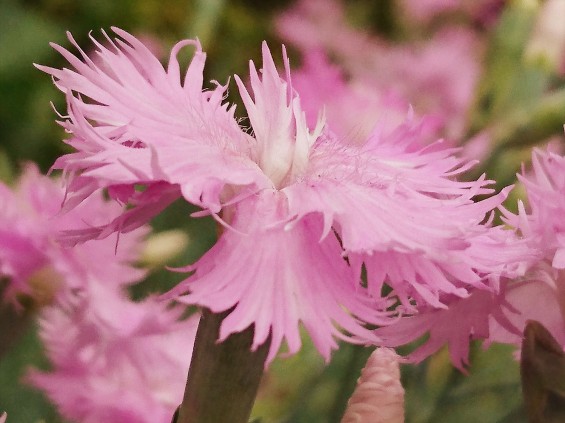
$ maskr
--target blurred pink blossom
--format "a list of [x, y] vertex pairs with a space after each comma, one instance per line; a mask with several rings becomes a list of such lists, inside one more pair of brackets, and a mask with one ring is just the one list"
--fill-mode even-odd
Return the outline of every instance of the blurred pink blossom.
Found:
[[[346, 138], [354, 143], [363, 143], [376, 128], [389, 132], [404, 122], [410, 106], [403, 97], [392, 91], [386, 91], [382, 90], [369, 80], [357, 79], [348, 79], [343, 71], [337, 65], [330, 63], [325, 54], [318, 50], [312, 50], [304, 54], [302, 66], [297, 70], [293, 72], [292, 82], [293, 86], [300, 95], [302, 108], [306, 114], [308, 125], [314, 126], [319, 118], [318, 114], [323, 111], [328, 122], [331, 122], [331, 129], [337, 136]], [[430, 139], [436, 135], [441, 124], [440, 119], [429, 118], [425, 130], [430, 133]], [[428, 139], [423, 133], [422, 139]]]
[[198, 321], [196, 316], [183, 321], [178, 321], [182, 310], [178, 308], [170, 309], [167, 304], [150, 298], [138, 303], [131, 302], [121, 291], [103, 286], [97, 281], [90, 281], [87, 287], [69, 294], [55, 305], [45, 308], [40, 315], [40, 336], [46, 348], [53, 368], [47, 372], [33, 370], [28, 373], [28, 381], [45, 392], [65, 418], [82, 423], [142, 423], [146, 422], [169, 423], [182, 398]]
[[[481, 69], [482, 46], [477, 37], [472, 31], [462, 27], [442, 28], [429, 39], [400, 43], [394, 43], [353, 27], [347, 22], [343, 5], [337, 0], [302, 0], [278, 18], [277, 27], [282, 37], [300, 49], [304, 57], [305, 69], [301, 78], [311, 77], [309, 81], [304, 81], [298, 91], [302, 94], [302, 86], [317, 87], [320, 72], [312, 74], [312, 54], [330, 56], [335, 59], [333, 74], [343, 74], [348, 82], [324, 90], [311, 88], [303, 98], [306, 111], [310, 102], [323, 103], [332, 115], [334, 108], [336, 115], [346, 107], [342, 103], [344, 86], [355, 97], [371, 98], [371, 104], [368, 108], [367, 101], [345, 102], [350, 111], [337, 121], [348, 121], [346, 126], [359, 125], [355, 117], [355, 113], [363, 115], [362, 124], [370, 123], [374, 125], [381, 119], [386, 105], [388, 109], [407, 110], [410, 104], [418, 115], [433, 115], [440, 123], [437, 133], [459, 141], [463, 134]], [[316, 65], [329, 67], [318, 59]]]
[[26, 166], [14, 188], [0, 184], [0, 274], [8, 281], [3, 298], [18, 305], [21, 295], [30, 295], [44, 306], [40, 313], [41, 336], [54, 367], [52, 371], [45, 373], [34, 372], [30, 379], [45, 391], [66, 417], [83, 422], [113, 421], [118, 422], [169, 421], [182, 396], [196, 324], [194, 319], [184, 322], [176, 322], [182, 309], [169, 310], [166, 304], [149, 299], [135, 304], [125, 296], [125, 287], [139, 281], [145, 272], [131, 266], [141, 252], [141, 238], [148, 231], [143, 227], [120, 238], [119, 245], [114, 237], [85, 242], [71, 249], [58, 244], [58, 239], [62, 231], [94, 227], [116, 217], [121, 211], [120, 205], [105, 200], [99, 191], [63, 214], [61, 207], [65, 199], [65, 191], [59, 180], [40, 175], [37, 168], [31, 164]]
[[354, 392], [350, 399], [341, 423], [404, 423], [404, 390], [401, 384], [399, 364], [400, 358], [394, 351], [386, 348], [377, 348], [371, 355], [363, 369]]
[[41, 290], [50, 291], [53, 295], [60, 287], [73, 288], [81, 287], [87, 277], [95, 277], [107, 284], [122, 285], [137, 282], [145, 272], [130, 265], [136, 259], [141, 247], [141, 237], [147, 232], [144, 228], [120, 239], [120, 248], [116, 248], [116, 239], [108, 238], [104, 240], [85, 243], [72, 250], [63, 248], [58, 243], [58, 238], [62, 231], [98, 225], [117, 215], [121, 209], [118, 205], [104, 200], [100, 192], [67, 213], [61, 213], [61, 206], [65, 197], [65, 192], [60, 182], [41, 175], [34, 165], [28, 164], [13, 189], [6, 185], [0, 183], [0, 273], [8, 282], [4, 292], [4, 299], [17, 304], [19, 294], [41, 295]]
[[565, 14], [565, 2], [561, 0], [548, 0], [542, 4], [531, 35], [525, 50], [525, 57], [530, 60], [540, 62], [551, 71], [556, 72], [562, 72], [565, 64], [565, 29], [562, 18]]
[[[281, 79], [268, 49], [264, 44], [262, 73], [250, 62], [250, 88], [235, 77], [253, 132], [241, 128], [230, 104], [224, 102], [226, 87], [216, 84], [212, 89], [202, 91], [205, 55], [196, 41], [186, 40], [174, 46], [166, 70], [138, 40], [122, 30], [113, 29], [120, 36], [107, 48], [93, 39], [105, 66], [99, 67], [81, 50], [80, 58], [59, 46], [54, 46], [75, 68], [56, 69], [40, 66], [67, 95], [68, 115], [61, 123], [72, 136], [67, 142], [77, 151], [60, 158], [54, 166], [66, 170], [68, 194], [66, 208], [71, 208], [101, 190], [128, 206], [122, 215], [104, 225], [71, 232], [71, 242], [104, 238], [115, 231], [126, 232], [140, 226], [180, 196], [203, 209], [194, 216], [212, 215], [225, 229], [216, 245], [195, 264], [179, 270], [194, 272], [167, 295], [183, 302], [210, 308], [214, 313], [234, 308], [221, 324], [220, 341], [254, 324], [254, 349], [273, 336], [267, 363], [273, 359], [284, 340], [292, 354], [301, 347], [299, 324], [303, 324], [320, 353], [328, 360], [337, 338], [357, 343], [380, 343], [380, 339], [366, 325], [385, 325], [393, 318], [390, 306], [398, 302], [396, 313], [412, 312], [422, 306], [445, 308], [444, 298], [468, 296], [473, 289], [497, 290], [499, 277], [516, 274], [518, 258], [498, 252], [510, 248], [506, 231], [492, 226], [486, 216], [502, 202], [509, 189], [476, 203], [474, 196], [494, 193], [487, 179], [459, 183], [455, 177], [473, 165], [457, 158], [441, 142], [421, 143], [429, 122], [409, 116], [400, 126], [380, 124], [363, 140], [337, 136], [321, 116], [309, 128], [299, 95], [291, 83], [289, 63], [284, 50], [285, 76]], [[197, 49], [183, 79], [180, 74], [176, 53], [187, 44]], [[385, 282], [393, 289], [387, 296], [382, 293]], [[367, 286], [360, 280], [366, 270]]]

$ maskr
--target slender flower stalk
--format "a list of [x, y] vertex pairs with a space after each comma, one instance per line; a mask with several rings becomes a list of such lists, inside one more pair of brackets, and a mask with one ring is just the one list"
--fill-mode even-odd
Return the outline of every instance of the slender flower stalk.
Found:
[[241, 332], [230, 335], [223, 343], [217, 343], [221, 322], [230, 312], [214, 314], [204, 309], [198, 328], [183, 401], [178, 410], [178, 415], [174, 423], [212, 423], [216, 422], [247, 423], [257, 393], [269, 347], [270, 339], [253, 351], [251, 350], [254, 334], [253, 326]]

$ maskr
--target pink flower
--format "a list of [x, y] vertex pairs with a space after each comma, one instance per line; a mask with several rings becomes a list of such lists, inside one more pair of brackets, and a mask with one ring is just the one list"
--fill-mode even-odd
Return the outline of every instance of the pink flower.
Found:
[[506, 222], [519, 230], [523, 236], [536, 248], [532, 250], [539, 252], [531, 260], [535, 262], [539, 257], [543, 257], [555, 269], [565, 269], [565, 222], [559, 217], [565, 209], [565, 157], [549, 151], [545, 152], [534, 148], [532, 155], [533, 174], [530, 176], [518, 175], [519, 180], [523, 183], [526, 189], [530, 210], [528, 214], [524, 206], [520, 201], [518, 214], [505, 212]]
[[405, 345], [429, 333], [429, 338], [424, 344], [409, 355], [408, 359], [419, 362], [447, 343], [453, 363], [461, 369], [468, 363], [468, 338], [484, 340], [486, 346], [494, 342], [513, 344], [519, 347], [522, 341], [522, 336], [527, 320], [535, 320], [544, 325], [558, 342], [565, 347], [565, 311], [563, 307], [565, 296], [565, 226], [561, 218], [565, 210], [565, 158], [556, 153], [535, 149], [532, 156], [533, 171], [532, 175], [518, 175], [525, 188], [529, 202], [529, 212], [521, 201], [518, 213], [514, 214], [503, 208], [504, 219], [508, 225], [515, 228], [521, 236], [521, 242], [511, 244], [516, 250], [515, 254], [506, 249], [505, 254], [512, 254], [516, 257], [522, 257], [517, 274], [518, 278], [510, 279], [503, 278], [501, 288], [495, 292], [476, 291], [468, 298], [452, 298], [445, 301], [449, 308], [445, 310], [420, 309], [418, 314], [401, 320], [396, 324], [376, 330], [383, 344], [389, 346]]
[[[565, 212], [565, 157], [550, 151], [534, 150], [532, 156], [532, 175], [518, 175], [526, 190], [530, 210], [520, 201], [517, 215], [504, 209], [506, 223], [517, 229], [530, 248], [531, 253], [527, 261], [528, 269], [524, 277], [514, 283], [505, 296], [505, 300], [512, 305], [514, 312], [507, 314], [514, 324], [522, 333], [527, 320], [536, 320], [543, 324], [560, 344], [565, 347], [565, 311], [564, 307], [565, 293], [565, 224], [562, 217]], [[491, 341], [511, 343], [519, 346], [522, 338], [513, 335], [497, 325], [493, 325]]]
[[177, 320], [182, 310], [167, 308], [167, 304], [151, 298], [139, 303], [132, 302], [119, 291], [93, 282], [86, 289], [74, 292], [59, 303], [43, 310], [40, 317], [40, 335], [52, 364], [50, 372], [30, 371], [28, 381], [45, 392], [66, 419], [83, 423], [135, 423], [154, 422], [169, 423], [176, 408], [182, 400], [198, 319], [194, 317], [184, 321]]
[[[301, 84], [311, 87], [302, 97], [307, 113], [309, 102], [323, 103], [330, 112], [338, 115], [338, 125], [343, 126], [342, 122], [351, 118], [346, 127], [365, 127], [368, 123], [375, 125], [385, 110], [389, 113], [406, 110], [411, 104], [418, 115], [433, 115], [439, 124], [436, 133], [458, 140], [463, 136], [468, 112], [474, 98], [474, 93], [480, 73], [481, 46], [476, 35], [463, 27], [444, 28], [428, 39], [401, 43], [393, 43], [354, 27], [346, 21], [343, 3], [336, 0], [302, 0], [277, 19], [277, 28], [282, 37], [300, 49], [305, 57], [305, 64], [302, 79], [310, 76], [310, 80]], [[326, 85], [328, 90], [311, 88], [319, 85], [319, 72], [312, 74], [312, 54], [332, 56], [347, 79], [336, 86]], [[342, 94], [345, 84], [349, 96], [358, 101], [347, 101], [347, 97]], [[344, 98], [349, 109], [345, 114], [341, 113]], [[365, 117], [359, 121], [354, 118], [356, 114]], [[324, 63], [317, 60], [317, 67]]]
[[8, 280], [4, 295], [5, 300], [17, 303], [19, 295], [31, 295], [41, 302], [40, 296], [46, 296], [46, 301], [61, 287], [72, 288], [81, 287], [86, 277], [95, 277], [106, 283], [121, 285], [138, 281], [143, 274], [142, 270], [131, 267], [131, 262], [136, 259], [140, 249], [140, 239], [146, 230], [138, 231], [122, 238], [119, 250], [115, 248], [116, 240], [111, 238], [99, 241], [85, 243], [72, 250], [62, 248], [57, 242], [60, 232], [64, 230], [83, 228], [100, 224], [117, 215], [121, 207], [103, 200], [101, 193], [92, 196], [71, 211], [64, 214], [60, 213], [65, 193], [59, 182], [39, 174], [38, 170], [34, 165], [28, 164], [25, 169], [14, 190], [0, 183], [0, 275]]
[[[443, 307], [445, 296], [466, 297], [472, 289], [496, 290], [499, 276], [516, 273], [517, 264], [499, 251], [509, 245], [498, 229], [482, 223], [488, 213], [500, 204], [508, 190], [479, 202], [472, 201], [475, 195], [493, 193], [484, 177], [472, 182], [457, 182], [454, 177], [471, 166], [452, 155], [456, 152], [437, 143], [423, 147], [420, 136], [427, 123], [412, 119], [393, 129], [379, 127], [366, 139], [352, 141], [335, 135], [320, 118], [310, 131], [298, 94], [291, 83], [288, 59], [284, 56], [286, 78], [280, 78], [268, 48], [264, 44], [262, 74], [250, 63], [250, 88], [246, 88], [240, 78], [235, 77], [254, 135], [239, 127], [231, 105], [223, 103], [225, 87], [218, 85], [202, 92], [204, 56], [196, 42], [186, 40], [174, 46], [167, 70], [131, 35], [115, 28], [121, 39], [113, 40], [109, 49], [97, 43], [97, 54], [105, 66], [98, 66], [82, 52], [82, 60], [55, 45], [76, 70], [40, 67], [53, 76], [58, 87], [67, 94], [69, 116], [61, 123], [72, 135], [68, 143], [78, 151], [60, 158], [54, 167], [64, 168], [68, 177], [69, 207], [106, 187], [111, 197], [130, 205], [128, 211], [108, 224], [77, 232], [75, 241], [87, 238], [102, 238], [115, 231], [128, 231], [143, 224], [179, 196], [203, 209], [198, 215], [211, 214], [226, 228], [215, 246], [196, 263], [182, 270], [194, 272], [168, 295], [183, 302], [207, 307], [216, 312], [234, 308], [220, 327], [220, 341], [254, 324], [254, 349], [272, 337], [268, 363], [285, 341], [291, 354], [301, 347], [299, 324], [304, 326], [324, 358], [337, 346], [336, 338], [358, 343], [377, 343], [381, 340], [366, 326], [389, 323], [392, 303], [399, 302], [398, 313], [424, 306]], [[196, 52], [182, 82], [176, 55], [180, 47], [195, 44]], [[385, 282], [393, 289], [387, 296], [382, 293]], [[367, 272], [367, 286], [360, 282], [362, 272]]]
[[378, 348], [372, 353], [363, 369], [354, 392], [348, 403], [346, 411], [341, 423], [404, 423], [404, 390], [400, 382], [399, 356], [392, 350], [384, 348]]
[[4, 412], [1, 416], [0, 414], [0, 423], [5, 423], [7, 418], [7, 413]]

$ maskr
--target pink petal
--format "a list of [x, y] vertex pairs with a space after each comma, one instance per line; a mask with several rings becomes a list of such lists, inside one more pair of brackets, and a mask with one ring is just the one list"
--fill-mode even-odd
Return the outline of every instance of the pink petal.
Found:
[[[284, 230], [285, 201], [283, 196], [275, 191], [265, 191], [261, 195], [238, 204], [234, 216], [233, 229], [228, 228], [216, 245], [194, 266], [196, 273], [174, 289], [173, 293], [188, 293], [179, 297], [180, 301], [210, 308], [214, 313], [236, 306], [221, 326], [220, 340], [255, 324], [254, 349], [262, 344], [271, 332], [272, 338], [268, 362], [273, 359], [284, 340], [287, 344], [290, 352], [295, 353], [300, 347], [299, 322], [304, 325], [321, 354], [328, 360], [331, 350], [337, 347], [335, 338], [358, 342], [374, 342], [378, 340], [364, 326], [364, 322], [376, 324], [385, 320], [384, 305], [370, 299], [362, 287], [357, 286], [352, 273], [341, 256], [341, 249], [335, 237], [329, 236], [320, 242], [321, 220], [313, 217], [305, 219], [290, 230]], [[347, 333], [341, 333], [338, 328], [342, 328]]]

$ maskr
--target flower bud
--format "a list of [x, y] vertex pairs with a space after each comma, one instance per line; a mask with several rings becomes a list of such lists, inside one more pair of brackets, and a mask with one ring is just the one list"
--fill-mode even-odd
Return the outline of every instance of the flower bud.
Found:
[[399, 357], [392, 349], [382, 348], [377, 348], [369, 358], [358, 380], [356, 389], [348, 402], [348, 406], [341, 423], [404, 423], [404, 390], [400, 381]]
[[565, 0], [549, 0], [543, 4], [541, 9], [530, 40], [525, 51], [525, 57], [527, 61], [537, 63], [546, 68], [553, 71], [557, 70], [561, 67], [565, 60], [565, 25], [563, 25], [563, 18], [565, 15]]

